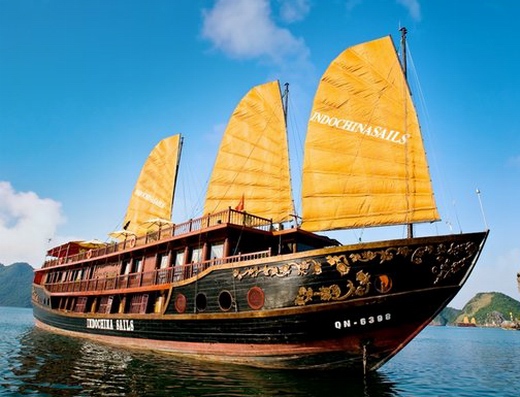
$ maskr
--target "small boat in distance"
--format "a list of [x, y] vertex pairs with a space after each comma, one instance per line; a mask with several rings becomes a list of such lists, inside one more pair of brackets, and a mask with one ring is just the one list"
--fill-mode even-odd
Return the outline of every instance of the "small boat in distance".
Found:
[[37, 326], [60, 333], [137, 348], [166, 352], [193, 358], [271, 368], [310, 369], [342, 368], [366, 372], [377, 370], [413, 339], [456, 295], [473, 270], [489, 231], [422, 237], [410, 235], [405, 238], [346, 245], [318, 233], [329, 230], [431, 222], [439, 220], [418, 120], [400, 60], [390, 37], [384, 37], [345, 49], [328, 67], [318, 87], [308, 125], [303, 166], [301, 216], [295, 217], [290, 179], [285, 107], [288, 89], [282, 94], [278, 80], [253, 87], [238, 104], [225, 131], [208, 187], [203, 216], [175, 225], [170, 220], [182, 139], [178, 135], [161, 141], [147, 160], [133, 192], [122, 229], [112, 234], [114, 241], [106, 243], [73, 241], [49, 250], [43, 268], [35, 270], [32, 298]]
[[471, 318], [471, 320], [467, 317], [469, 316], [465, 316], [463, 319], [463, 321], [461, 322], [456, 323], [456, 326], [461, 327], [477, 327], [476, 321], [474, 317]]

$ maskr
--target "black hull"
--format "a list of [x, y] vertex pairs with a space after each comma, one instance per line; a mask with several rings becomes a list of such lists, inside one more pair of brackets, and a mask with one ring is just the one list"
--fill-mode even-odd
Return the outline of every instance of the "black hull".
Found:
[[[34, 313], [38, 326], [54, 331], [136, 348], [142, 348], [204, 359], [272, 368], [345, 368], [361, 371], [376, 370], [398, 352], [432, 320], [458, 292], [473, 269], [488, 233], [462, 235], [409, 239], [320, 249], [294, 255], [273, 257], [246, 262], [216, 266], [206, 270], [194, 281], [171, 286], [164, 309], [161, 313], [139, 314], [117, 313], [74, 313], [50, 308], [41, 302], [48, 302], [48, 293], [44, 288], [34, 285]], [[221, 299], [223, 293], [232, 298], [229, 307]], [[205, 302], [199, 300], [202, 293]]]
[[[241, 319], [136, 319], [128, 320], [121, 316], [104, 317], [103, 329], [86, 329], [86, 319], [64, 315], [35, 306], [34, 312], [37, 319], [57, 332], [69, 331], [71, 335], [89, 337], [93, 339], [135, 348], [142, 348], [212, 360], [272, 368], [347, 368], [360, 370], [364, 369], [363, 356], [367, 362], [367, 370], [375, 370], [389, 359], [430, 322], [432, 315], [456, 294], [456, 288], [420, 292], [388, 299], [368, 300], [357, 305], [352, 303], [334, 304], [322, 310], [305, 313]], [[409, 300], [418, 303], [415, 310], [409, 307]], [[118, 331], [125, 324], [132, 331]]]

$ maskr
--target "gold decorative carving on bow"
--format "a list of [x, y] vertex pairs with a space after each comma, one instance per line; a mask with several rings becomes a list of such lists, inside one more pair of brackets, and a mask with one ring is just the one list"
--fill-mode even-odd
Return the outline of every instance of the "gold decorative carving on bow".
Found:
[[479, 247], [473, 242], [466, 242], [468, 243], [458, 244], [452, 243], [448, 248], [445, 244], [440, 244], [435, 252], [437, 265], [432, 267], [432, 272], [436, 277], [434, 284], [455, 274], [469, 265], [472, 257], [473, 258]]
[[[326, 263], [333, 267], [343, 276], [348, 275], [354, 263], [359, 262], [366, 263], [376, 261], [380, 264], [394, 260], [397, 255], [408, 259], [412, 263], [418, 265], [434, 262], [430, 271], [436, 276], [434, 284], [451, 276], [467, 266], [479, 248], [472, 242], [453, 243], [448, 246], [444, 244], [420, 246], [414, 249], [407, 246], [383, 249], [375, 251], [369, 250], [337, 255], [329, 255], [325, 257]], [[322, 263], [315, 259], [310, 259], [299, 262], [295, 261], [276, 265], [253, 266], [245, 269], [233, 269], [233, 275], [236, 279], [241, 280], [246, 277], [256, 278], [260, 276], [273, 277], [286, 277], [295, 272], [298, 276], [319, 275], [323, 273]], [[309, 292], [312, 296], [321, 295], [325, 296], [329, 295], [338, 299], [346, 294], [336, 296], [334, 289], [322, 293], [314, 291]]]
[[345, 255], [333, 256], [330, 255], [326, 257], [327, 262], [332, 266], [335, 266], [338, 272], [343, 276], [349, 273], [351, 267]]
[[360, 271], [356, 275], [357, 287], [351, 280], [347, 280], [347, 290], [343, 294], [341, 287], [336, 284], [320, 287], [318, 291], [314, 291], [312, 287], [307, 288], [303, 286], [299, 288], [297, 297], [295, 299], [295, 304], [301, 306], [305, 305], [316, 297], [322, 302], [335, 301], [342, 301], [354, 296], [363, 296], [369, 292], [371, 283], [370, 282], [370, 274]]
[[379, 257], [379, 262], [381, 263], [392, 260], [396, 255], [400, 255], [405, 257], [410, 254], [410, 248], [405, 246], [404, 247], [390, 248], [384, 250], [374, 251], [369, 250], [358, 253], [352, 253], [349, 257], [352, 262], [367, 262], [375, 260]]
[[241, 280], [245, 277], [251, 277], [255, 278], [261, 275], [269, 277], [285, 277], [291, 274], [295, 270], [298, 276], [302, 276], [310, 274], [318, 275], [322, 273], [321, 263], [313, 259], [300, 262], [290, 262], [285, 264], [270, 266], [265, 265], [263, 266], [254, 266], [241, 271], [238, 269], [233, 269], [233, 276], [239, 280]]

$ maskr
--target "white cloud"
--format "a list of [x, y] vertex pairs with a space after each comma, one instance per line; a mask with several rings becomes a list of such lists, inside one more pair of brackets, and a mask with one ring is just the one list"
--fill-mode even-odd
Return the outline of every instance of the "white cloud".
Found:
[[[203, 21], [202, 36], [212, 42], [215, 48], [223, 52], [230, 57], [240, 59], [252, 59], [257, 58], [266, 59], [276, 64], [280, 65], [290, 57], [294, 57], [305, 60], [308, 56], [308, 49], [303, 40], [292, 35], [290, 31], [275, 24], [271, 17], [271, 8], [268, 0], [218, 0], [213, 8], [203, 12]], [[305, 1], [300, 1], [300, 8], [293, 8], [291, 12], [293, 18], [300, 17], [305, 13]], [[284, 17], [288, 18], [288, 8]]]
[[310, 10], [310, 5], [309, 0], [277, 0], [280, 4], [280, 16], [285, 22], [290, 23], [302, 20], [306, 17]]
[[421, 14], [420, 5], [418, 0], [397, 0], [397, 4], [398, 3], [405, 7], [408, 11], [410, 15], [414, 20], [419, 21], [421, 20]]
[[49, 246], [49, 239], [54, 237], [58, 225], [64, 222], [60, 203], [50, 199], [41, 198], [33, 192], [16, 192], [9, 182], [0, 181], [0, 263], [7, 265], [17, 262], [26, 262], [35, 267], [40, 267]]

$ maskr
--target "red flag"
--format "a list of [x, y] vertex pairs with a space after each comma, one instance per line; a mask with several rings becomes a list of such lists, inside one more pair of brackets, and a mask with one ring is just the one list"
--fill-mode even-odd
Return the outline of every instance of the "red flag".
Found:
[[243, 193], [240, 201], [236, 207], [235, 206], [235, 210], [239, 211], [243, 211], [244, 209], [244, 196]]

